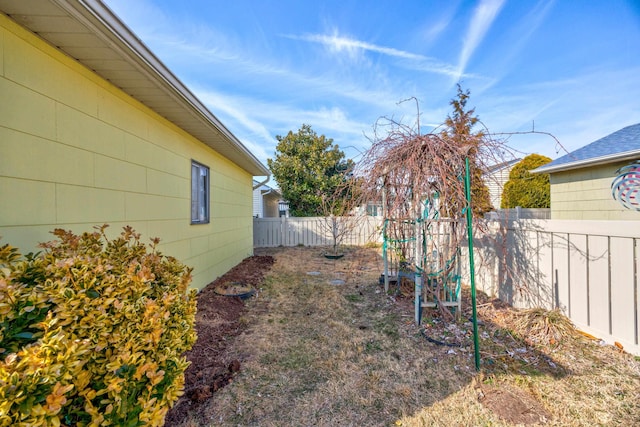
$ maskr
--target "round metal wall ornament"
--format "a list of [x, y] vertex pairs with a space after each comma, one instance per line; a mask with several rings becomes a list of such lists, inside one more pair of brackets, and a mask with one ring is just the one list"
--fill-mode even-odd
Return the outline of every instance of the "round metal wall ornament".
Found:
[[640, 211], [640, 159], [631, 164], [620, 168], [616, 171], [616, 178], [612, 181], [611, 189], [613, 198], [623, 205], [626, 208], [631, 210]]

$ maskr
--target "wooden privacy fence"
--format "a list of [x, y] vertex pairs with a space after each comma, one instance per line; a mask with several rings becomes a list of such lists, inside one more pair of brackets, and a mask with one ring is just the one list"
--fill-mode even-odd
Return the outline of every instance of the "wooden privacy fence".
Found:
[[[254, 218], [254, 247], [300, 246], [328, 246], [333, 244], [331, 219], [323, 217], [283, 217], [279, 218]], [[343, 245], [362, 245], [373, 242], [381, 242], [380, 232], [382, 223], [382, 219], [378, 217], [346, 217], [342, 224], [346, 226], [342, 240]]]
[[474, 253], [476, 270], [476, 282], [478, 289], [520, 308], [542, 307], [548, 309], [559, 308], [578, 328], [612, 344], [618, 342], [624, 346], [625, 350], [640, 355], [639, 337], [640, 323], [639, 315], [640, 299], [638, 290], [640, 271], [640, 222], [625, 221], [520, 220], [516, 221], [492, 221], [488, 223], [488, 233], [476, 232]]

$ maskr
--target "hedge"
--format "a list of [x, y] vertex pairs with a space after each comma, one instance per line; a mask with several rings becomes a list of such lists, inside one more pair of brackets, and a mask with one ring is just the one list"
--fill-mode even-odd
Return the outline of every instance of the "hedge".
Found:
[[90, 426], [114, 425], [121, 426], [162, 426], [167, 411], [181, 394], [188, 362], [182, 354], [195, 343], [196, 290], [188, 290], [191, 279], [191, 270], [174, 258], [162, 255], [157, 248], [159, 240], [154, 238], [149, 246], [141, 243], [139, 234], [127, 226], [118, 237], [110, 241], [105, 234], [106, 225], [80, 235], [59, 228], [52, 232], [58, 239], [41, 245], [42, 253], [22, 256], [16, 248], [6, 244], [0, 248], [0, 426], [52, 426], [67, 425]]

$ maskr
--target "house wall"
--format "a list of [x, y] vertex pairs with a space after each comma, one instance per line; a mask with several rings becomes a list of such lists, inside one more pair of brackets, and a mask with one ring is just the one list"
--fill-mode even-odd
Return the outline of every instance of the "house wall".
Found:
[[[126, 225], [130, 225], [146, 239], [158, 236], [161, 240], [160, 250], [194, 268], [192, 286], [201, 288], [252, 253], [252, 176], [219, 154], [6, 17], [0, 14], [0, 188], [0, 242], [16, 246], [24, 253], [35, 250], [38, 242], [52, 240], [49, 232], [55, 228], [65, 228], [76, 232], [91, 231], [94, 225], [110, 224], [109, 233], [114, 236]], [[209, 224], [190, 225], [190, 176], [192, 159], [211, 167], [211, 220]]]
[[275, 218], [279, 217], [279, 199], [278, 195], [274, 194], [269, 194], [264, 196], [264, 218]]
[[618, 202], [612, 198], [611, 185], [616, 175], [616, 170], [631, 162], [621, 162], [612, 164], [554, 173], [550, 173], [551, 193], [551, 219], [616, 220], [640, 220], [640, 212], [629, 210], [625, 208]]
[[484, 174], [483, 178], [489, 190], [491, 203], [494, 209], [501, 209], [501, 201], [504, 185], [509, 180], [509, 174], [515, 163], [485, 175]]
[[279, 194], [274, 192], [269, 192], [269, 187], [265, 186], [261, 186], [253, 191], [253, 218], [275, 218], [279, 217]]
[[253, 208], [252, 212], [254, 218], [263, 218], [263, 200], [261, 186], [253, 191], [252, 195], [253, 199]]

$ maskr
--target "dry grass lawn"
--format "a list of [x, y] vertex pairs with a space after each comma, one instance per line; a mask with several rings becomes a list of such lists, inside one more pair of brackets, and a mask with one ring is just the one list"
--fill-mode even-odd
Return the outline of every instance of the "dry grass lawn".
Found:
[[273, 255], [276, 261], [258, 294], [248, 301], [247, 315], [240, 320], [248, 324], [246, 332], [232, 341], [229, 352], [242, 362], [242, 369], [231, 384], [214, 394], [202, 412], [184, 421], [183, 426], [476, 426], [547, 425], [555, 426], [640, 425], [640, 359], [575, 333], [557, 312], [517, 311], [479, 294], [480, 341], [482, 368], [479, 374], [474, 368], [472, 331], [467, 300], [463, 317], [455, 322], [445, 321], [435, 312], [426, 312], [422, 329], [413, 324], [413, 300], [401, 295], [386, 295], [378, 282], [382, 267], [378, 249], [350, 249], [342, 260], [328, 260], [322, 257], [322, 249], [297, 247], [258, 250], [257, 255]]

